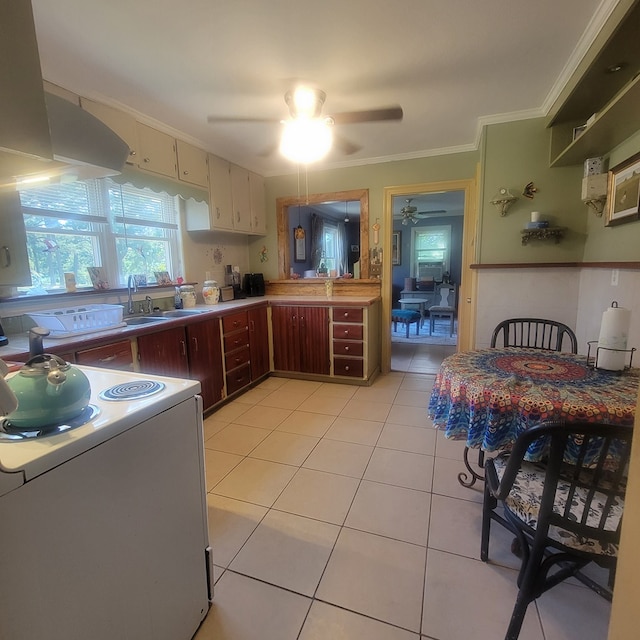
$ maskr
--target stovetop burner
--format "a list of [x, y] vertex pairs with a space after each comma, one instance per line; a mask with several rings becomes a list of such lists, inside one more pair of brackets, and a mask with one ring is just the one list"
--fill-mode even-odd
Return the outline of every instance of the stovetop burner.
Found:
[[102, 400], [116, 401], [137, 399], [146, 397], [162, 391], [165, 387], [164, 383], [148, 380], [135, 380], [124, 383], [118, 384], [101, 392], [99, 396]]
[[71, 429], [79, 427], [91, 421], [100, 413], [100, 409], [94, 405], [88, 405], [78, 416], [61, 425], [54, 425], [32, 430], [26, 430], [12, 426], [7, 418], [0, 420], [0, 441], [20, 441], [46, 437], [63, 433]]

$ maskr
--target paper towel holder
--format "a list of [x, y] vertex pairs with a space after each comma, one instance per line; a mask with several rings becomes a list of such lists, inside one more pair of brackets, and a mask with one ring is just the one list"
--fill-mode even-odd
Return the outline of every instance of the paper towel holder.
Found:
[[[636, 351], [636, 348], [624, 349], [618, 349], [598, 346], [598, 341], [587, 341], [588, 348], [587, 355], [587, 364], [592, 368], [619, 374], [632, 368], [633, 353]], [[600, 351], [623, 352], [621, 353], [629, 354], [629, 360], [628, 364], [625, 364], [622, 370], [615, 371], [598, 367], [598, 357]], [[596, 345], [595, 350], [595, 355], [591, 355], [592, 345]]]

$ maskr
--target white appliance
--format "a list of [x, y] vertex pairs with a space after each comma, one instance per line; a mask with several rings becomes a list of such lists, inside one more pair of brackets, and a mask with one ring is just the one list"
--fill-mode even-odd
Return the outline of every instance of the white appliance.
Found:
[[[67, 425], [44, 437], [24, 437], [3, 431], [0, 436], [0, 639], [15, 640], [190, 640], [207, 612], [212, 593], [213, 575], [208, 537], [200, 383], [194, 381], [79, 366], [91, 383], [90, 420], [81, 426]], [[143, 387], [150, 394], [134, 400], [128, 397]]]

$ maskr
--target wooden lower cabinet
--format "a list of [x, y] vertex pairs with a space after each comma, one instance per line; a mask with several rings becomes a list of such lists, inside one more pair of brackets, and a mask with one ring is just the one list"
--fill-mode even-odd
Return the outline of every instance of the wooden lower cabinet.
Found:
[[148, 334], [141, 335], [137, 338], [138, 356], [140, 371], [153, 374], [189, 378], [189, 365], [186, 340], [185, 327], [180, 326]]
[[76, 351], [74, 360], [76, 364], [128, 371], [134, 371], [131, 345], [131, 341], [127, 339], [118, 342], [79, 351]]
[[270, 371], [269, 351], [269, 334], [268, 315], [267, 304], [258, 307], [248, 309], [249, 342], [250, 348], [251, 377], [253, 381], [258, 379], [265, 375]]
[[208, 409], [223, 399], [224, 377], [222, 363], [222, 353], [220, 327], [220, 321], [216, 318], [195, 324], [187, 325], [186, 330], [190, 377], [201, 381], [203, 404], [204, 410]]
[[223, 398], [223, 374], [220, 335], [220, 325], [218, 319], [212, 319], [183, 327], [177, 327], [138, 337], [138, 357], [141, 371], [154, 374], [195, 379], [200, 380], [204, 411], [208, 409]]
[[330, 374], [329, 315], [328, 307], [278, 306], [272, 306], [272, 322], [274, 353], [274, 370], [289, 371], [326, 375]]

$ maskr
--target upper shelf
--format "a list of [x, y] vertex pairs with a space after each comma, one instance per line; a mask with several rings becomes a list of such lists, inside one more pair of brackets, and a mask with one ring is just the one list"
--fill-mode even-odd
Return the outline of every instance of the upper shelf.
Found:
[[581, 164], [586, 158], [599, 156], [603, 155], [632, 135], [640, 129], [640, 74], [613, 98], [596, 116], [595, 120], [589, 125], [581, 136], [567, 144], [566, 140], [571, 140], [573, 132], [573, 127], [581, 124], [573, 122], [558, 124], [552, 127], [552, 148], [551, 166], [563, 166]]

